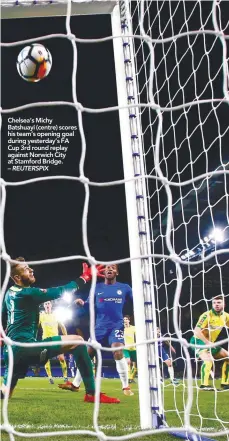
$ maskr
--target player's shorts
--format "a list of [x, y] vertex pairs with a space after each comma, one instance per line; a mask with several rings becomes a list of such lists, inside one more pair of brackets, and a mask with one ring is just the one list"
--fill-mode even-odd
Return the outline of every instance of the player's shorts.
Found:
[[[14, 345], [12, 346], [13, 354], [13, 368], [12, 387], [14, 387], [18, 379], [21, 379], [25, 377], [28, 370], [29, 366], [39, 364], [46, 364], [47, 360], [56, 356], [63, 352], [63, 345], [58, 344], [51, 346], [47, 346], [45, 343], [53, 341], [54, 342], [61, 342], [61, 336], [54, 336], [42, 340], [43, 346], [23, 347]], [[5, 372], [4, 377], [4, 384], [6, 384], [8, 373], [8, 363], [9, 365], [8, 349], [6, 346], [4, 349]], [[38, 341], [40, 344], [41, 340]], [[29, 341], [25, 342], [28, 343]]]
[[158, 354], [159, 356], [162, 360], [164, 362], [167, 360], [171, 359], [171, 358], [167, 352], [165, 350], [162, 345], [163, 344], [158, 344]]
[[[216, 347], [210, 348], [197, 348], [191, 347], [190, 349], [195, 353], [196, 357], [199, 357], [200, 353], [204, 351], [205, 351], [212, 354], [213, 356], [217, 354], [223, 348], [219, 346]], [[192, 336], [190, 340], [191, 345], [192, 344], [200, 345], [202, 346], [206, 344], [201, 340]]]
[[123, 353], [125, 358], [131, 358], [129, 359], [133, 362], [137, 362], [136, 350], [133, 350], [123, 349]]
[[96, 340], [105, 347], [108, 342], [109, 347], [110, 346], [114, 343], [122, 343], [124, 346], [124, 330], [123, 323], [117, 323], [117, 325], [116, 326], [112, 325], [111, 327], [107, 326], [108, 327], [97, 325], [95, 327], [95, 332]]

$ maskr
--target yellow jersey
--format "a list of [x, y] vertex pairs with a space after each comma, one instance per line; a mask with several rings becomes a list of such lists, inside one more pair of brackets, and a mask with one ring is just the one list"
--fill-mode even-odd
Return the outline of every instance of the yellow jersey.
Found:
[[53, 313], [49, 313], [41, 312], [39, 318], [39, 324], [41, 325], [43, 333], [42, 336], [43, 339], [59, 335], [58, 328], [58, 326], [60, 326], [63, 333], [63, 334], [67, 334], [65, 326], [57, 321], [56, 317]]
[[[135, 339], [135, 326], [130, 325], [129, 327], [124, 327], [124, 337], [125, 345], [135, 344], [136, 340]], [[131, 350], [136, 350], [136, 346], [132, 346], [134, 347], [129, 347], [126, 349]]]
[[224, 311], [223, 312], [219, 314], [212, 309], [208, 311], [207, 311], [200, 316], [198, 321], [196, 325], [196, 327], [200, 328], [205, 337], [211, 342], [215, 342], [220, 333], [224, 326], [225, 327], [229, 327], [229, 314]]

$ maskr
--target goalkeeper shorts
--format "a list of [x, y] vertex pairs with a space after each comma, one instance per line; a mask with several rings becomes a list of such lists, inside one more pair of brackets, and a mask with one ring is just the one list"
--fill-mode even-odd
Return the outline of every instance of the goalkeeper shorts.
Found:
[[[52, 346], [47, 346], [45, 343], [54, 341], [52, 342], [61, 343], [61, 336], [53, 336], [37, 342], [41, 342], [44, 344], [41, 346], [37, 346], [35, 341], [28, 341], [24, 343], [32, 343], [36, 344], [32, 347], [23, 347], [14, 345], [12, 346], [13, 356], [13, 375], [11, 384], [13, 388], [19, 379], [24, 378], [30, 366], [38, 364], [46, 364], [47, 360], [57, 356], [63, 352], [63, 346], [59, 344], [56, 344]], [[4, 384], [6, 384], [8, 375], [8, 368], [9, 360], [8, 353], [8, 349], [5, 345], [4, 352], [5, 369], [4, 378]]]

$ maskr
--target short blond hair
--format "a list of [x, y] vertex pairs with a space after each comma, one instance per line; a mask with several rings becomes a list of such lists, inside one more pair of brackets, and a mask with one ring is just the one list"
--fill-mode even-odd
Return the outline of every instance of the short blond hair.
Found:
[[22, 257], [17, 257], [15, 260], [19, 263], [15, 263], [15, 262], [11, 264], [11, 278], [14, 278], [18, 273], [18, 268], [20, 265], [20, 263], [25, 262], [25, 259]]

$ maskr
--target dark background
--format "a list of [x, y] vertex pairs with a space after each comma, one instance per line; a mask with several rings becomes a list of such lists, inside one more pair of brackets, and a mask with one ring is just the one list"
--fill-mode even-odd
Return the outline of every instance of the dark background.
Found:
[[[23, 255], [28, 260], [51, 258], [75, 254], [85, 255], [82, 240], [82, 230], [81, 223], [85, 193], [83, 184], [67, 181], [41, 182], [21, 187], [7, 188], [7, 198], [5, 218], [5, 236], [7, 251], [12, 257]], [[35, 84], [28, 83], [19, 76], [16, 69], [16, 56], [24, 45], [2, 49], [2, 62], [4, 66], [2, 81], [2, 108], [9, 108], [32, 102], [58, 100], [72, 101], [72, 44], [66, 39], [56, 38], [41, 42], [50, 50], [53, 60], [52, 70], [47, 78]], [[88, 222], [88, 238], [91, 254], [99, 260], [107, 260], [123, 258], [129, 255], [127, 232], [124, 186], [101, 188], [90, 187], [90, 198]], [[83, 121], [87, 150], [84, 172], [89, 179], [98, 182], [123, 179], [123, 173], [118, 113], [110, 112], [100, 115], [83, 113]], [[76, 82], [78, 101], [85, 106], [97, 108], [117, 105], [114, 64], [112, 46], [112, 42], [101, 44], [78, 44], [78, 65]], [[78, 125], [77, 111], [67, 106], [57, 107], [37, 108], [3, 115], [2, 147], [2, 177], [8, 181], [22, 180], [43, 175], [40, 173], [9, 172], [6, 168], [7, 120], [9, 116], [19, 117], [44, 116], [55, 118], [53, 123], [64, 125]], [[8, 20], [2, 21], [2, 31], [3, 41], [8, 42], [54, 33], [65, 32], [65, 18], [55, 18], [14, 20], [14, 34]], [[82, 263], [75, 261], [65, 264], [43, 265], [36, 268], [38, 284], [47, 286], [63, 283], [79, 275]], [[72, 32], [82, 38], [97, 38], [111, 34], [110, 18], [106, 16], [97, 17], [72, 17], [71, 24]], [[53, 174], [65, 174], [71, 176], [79, 176], [79, 163], [81, 151], [81, 141], [79, 130], [73, 139], [69, 138], [71, 143], [64, 165], [59, 168], [55, 167]], [[123, 270], [122, 278], [130, 281], [128, 265]]]

